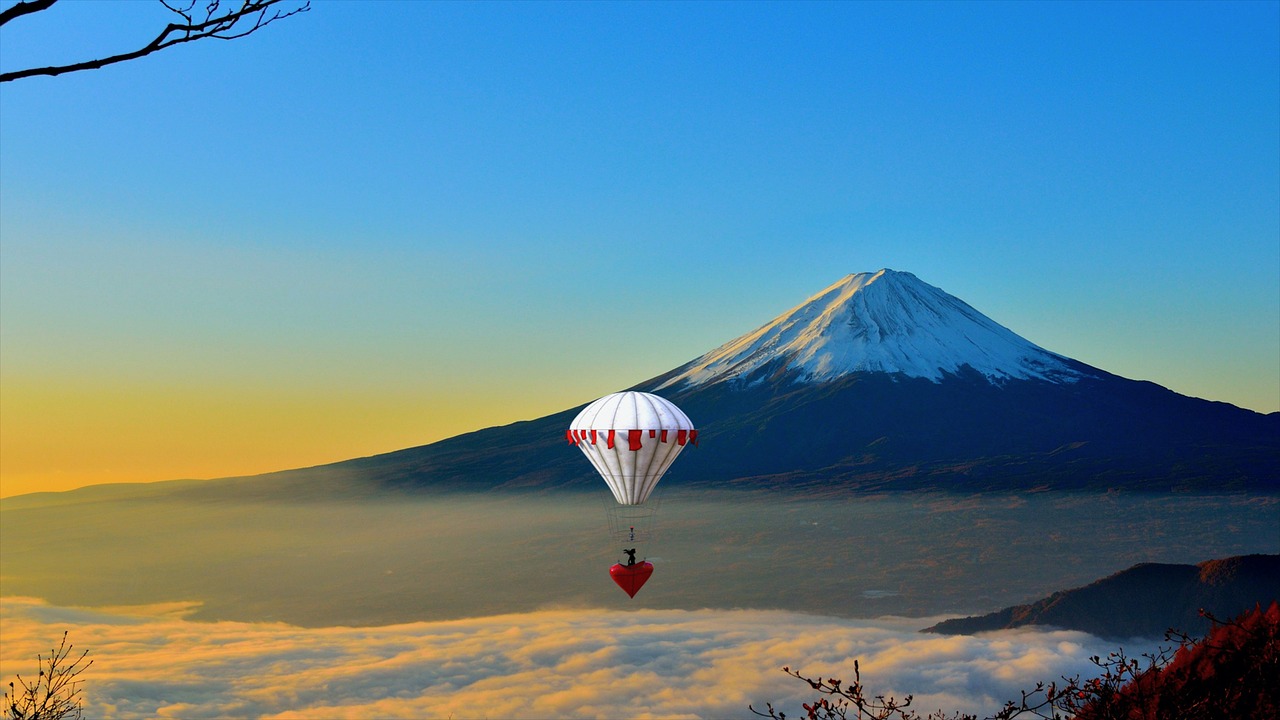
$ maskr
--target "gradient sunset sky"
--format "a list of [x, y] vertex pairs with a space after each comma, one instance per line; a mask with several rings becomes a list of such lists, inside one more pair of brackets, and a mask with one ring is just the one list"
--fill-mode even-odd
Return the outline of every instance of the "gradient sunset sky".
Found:
[[[848, 273], [889, 268], [913, 272], [1041, 346], [1130, 378], [1268, 413], [1280, 410], [1280, 3], [523, 3], [317, 2], [311, 11], [234, 42], [200, 42], [106, 69], [0, 85], [0, 495], [94, 484], [250, 474], [376, 454], [565, 409], [659, 374], [766, 322]], [[156, 2], [66, 2], [0, 30], [0, 67], [7, 70], [144, 44], [170, 17]]]

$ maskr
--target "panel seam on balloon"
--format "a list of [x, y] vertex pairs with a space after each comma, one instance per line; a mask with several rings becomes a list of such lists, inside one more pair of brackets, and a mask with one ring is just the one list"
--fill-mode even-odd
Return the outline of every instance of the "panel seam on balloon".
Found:
[[[664, 446], [665, 453], [655, 473], [655, 477], [660, 477], [672, 463], [675, 456], [679, 453], [680, 447], [669, 434], [670, 441], [666, 443], [662, 443]], [[656, 486], [656, 478], [651, 485]], [[653, 491], [651, 486], [650, 491]]]
[[[631, 490], [630, 488], [632, 505], [640, 505], [643, 497], [640, 493], [642, 481], [639, 464], [639, 453], [630, 450], [630, 445], [628, 445], [628, 460], [632, 469], [630, 476]], [[631, 416], [628, 426], [628, 430], [638, 427], [640, 423], [640, 393], [629, 391], [626, 396], [630, 404]]]
[[[619, 479], [624, 495], [627, 499], [627, 504], [635, 504], [634, 493], [634, 462], [629, 473], [624, 466], [626, 458], [622, 453], [619, 443], [614, 445], [613, 453], [619, 467]], [[614, 430], [618, 429], [618, 417], [622, 404], [629, 399], [625, 392], [617, 394], [617, 401], [614, 405], [614, 410], [609, 428]]]
[[[656, 479], [650, 480], [650, 472], [652, 471], [654, 462], [657, 456], [656, 448], [648, 455], [648, 462], [645, 467], [641, 480], [642, 485], [640, 494], [641, 502], [647, 499], [653, 488], [656, 483]], [[661, 427], [661, 413], [658, 412], [654, 402], [649, 395], [643, 395], [644, 399], [657, 418]]]
[[[652, 492], [669, 464], [667, 459], [670, 454], [670, 446], [659, 439], [646, 473], [644, 494], [645, 498]], [[652, 396], [661, 402], [664, 407], [670, 404], [659, 396]], [[661, 429], [665, 428], [665, 423], [659, 423]]]
[[[666, 452], [655, 474], [655, 478], [661, 476], [672, 463], [675, 457], [681, 449], [679, 445], [672, 440], [666, 443], [662, 443], [665, 447]], [[656, 486], [656, 478], [652, 484]]]

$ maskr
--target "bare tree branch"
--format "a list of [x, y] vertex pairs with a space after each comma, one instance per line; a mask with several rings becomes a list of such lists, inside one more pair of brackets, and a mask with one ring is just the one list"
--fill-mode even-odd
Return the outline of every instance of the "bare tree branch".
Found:
[[84, 663], [89, 650], [84, 650], [77, 656], [73, 654], [74, 646], [67, 644], [68, 634], [65, 630], [60, 645], [52, 649], [48, 658], [37, 655], [38, 674], [35, 680], [28, 681], [18, 674], [15, 682], [9, 682], [9, 691], [4, 693], [4, 702], [0, 709], [8, 720], [81, 720], [83, 711], [79, 676], [93, 664], [94, 660]]
[[[184, 7], [177, 6], [165, 0], [160, 0], [161, 4], [181, 18], [182, 23], [171, 23], [148, 44], [136, 50], [98, 59], [63, 65], [27, 69], [0, 74], [0, 83], [23, 78], [42, 75], [53, 76], [76, 71], [95, 69], [145, 56], [172, 46], [205, 38], [228, 40], [244, 37], [274, 22], [310, 10], [310, 0], [306, 0], [289, 10], [276, 8], [268, 15], [269, 8], [287, 0], [242, 0], [238, 9], [219, 14], [220, 0], [212, 0], [206, 7], [204, 18], [198, 22], [193, 12], [195, 1]], [[28, 8], [12, 17], [46, 9], [57, 0], [31, 0], [31, 2], [21, 2], [5, 11], [5, 16], [22, 6], [33, 6], [43, 2], [43, 7]]]
[[0, 26], [2, 26], [11, 20], [25, 15], [45, 10], [54, 4], [58, 0], [23, 0], [0, 12]]

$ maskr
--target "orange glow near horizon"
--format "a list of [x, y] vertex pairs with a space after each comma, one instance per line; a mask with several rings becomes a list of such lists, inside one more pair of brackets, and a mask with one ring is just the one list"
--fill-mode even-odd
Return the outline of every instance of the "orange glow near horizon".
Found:
[[212, 478], [259, 474], [329, 463], [431, 443], [460, 433], [565, 409], [548, 396], [517, 403], [503, 397], [479, 396], [471, 391], [383, 393], [272, 391], [192, 387], [77, 387], [7, 384], [2, 391], [0, 426], [0, 497], [45, 491], [63, 491], [94, 484]]

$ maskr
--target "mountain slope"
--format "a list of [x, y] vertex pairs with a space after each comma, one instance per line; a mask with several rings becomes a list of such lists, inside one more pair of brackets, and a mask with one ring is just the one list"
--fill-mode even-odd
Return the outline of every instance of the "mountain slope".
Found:
[[1222, 619], [1229, 619], [1260, 604], [1264, 608], [1280, 598], [1280, 555], [1248, 555], [1208, 561], [1193, 565], [1143, 563], [1085, 586], [1055, 593], [1033, 603], [1011, 607], [984, 616], [952, 619], [937, 624], [924, 631], [945, 634], [966, 634], [1031, 625], [1050, 626], [1083, 631], [1106, 638], [1157, 637], [1172, 628], [1197, 635], [1207, 629], [1209, 623], [1198, 612], [1202, 608]]
[[954, 297], [908, 273], [884, 270], [849, 275], [757, 330], [732, 341], [678, 369], [674, 375], [659, 385], [656, 390], [679, 389], [728, 381], [742, 385], [767, 381], [767, 368], [780, 366], [807, 382], [827, 381], [859, 372], [895, 373], [937, 381], [966, 367], [992, 380], [1011, 378], [1071, 381], [1082, 373], [1062, 357], [1035, 346]]
[[[1223, 491], [1242, 490], [1280, 491], [1280, 412], [1266, 416], [1230, 405], [1183, 396], [1151, 383], [1128, 380], [1037, 347], [959, 300], [905, 272], [883, 271], [848, 276], [770, 323], [667, 373], [629, 388], [656, 392], [678, 404], [699, 428], [700, 447], [683, 454], [663, 483], [707, 483], [808, 489], [816, 492], [937, 488], [953, 490], [1106, 489]], [[599, 480], [577, 450], [565, 444], [564, 432], [580, 407], [535, 420], [473, 432], [421, 447], [283, 475], [351, 477], [375, 487], [545, 489], [594, 486]]]

